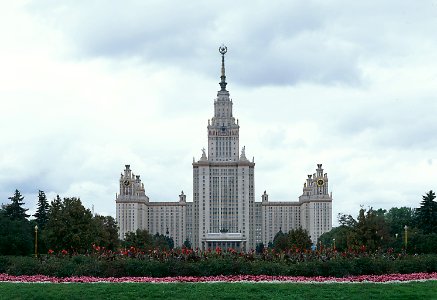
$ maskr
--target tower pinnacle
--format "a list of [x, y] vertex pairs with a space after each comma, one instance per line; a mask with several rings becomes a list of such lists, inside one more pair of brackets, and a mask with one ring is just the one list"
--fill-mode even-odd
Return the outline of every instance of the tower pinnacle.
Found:
[[227, 51], [227, 47], [226, 46], [222, 44], [223, 45], [219, 47], [219, 52], [221, 53], [222, 57], [221, 75], [221, 83], [220, 81], [221, 91], [227, 92], [226, 87], [227, 83], [226, 82], [225, 67], [224, 60], [224, 56]]

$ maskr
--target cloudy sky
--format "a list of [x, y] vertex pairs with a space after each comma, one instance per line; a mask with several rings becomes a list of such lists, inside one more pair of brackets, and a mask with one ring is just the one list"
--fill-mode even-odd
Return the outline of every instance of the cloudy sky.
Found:
[[51, 201], [57, 193], [62, 197], [80, 197], [85, 206], [100, 214], [115, 216], [115, 201], [120, 173], [126, 163], [142, 178], [151, 201], [176, 201], [182, 189], [192, 199], [192, 159], [200, 157], [202, 148], [207, 146], [207, 120], [213, 116], [213, 102], [219, 89], [220, 55], [217, 48], [223, 43], [227, 45], [226, 66], [228, 89], [234, 102], [234, 113], [240, 124], [240, 146], [246, 145], [246, 155], [256, 161], [256, 201], [266, 189], [271, 201], [297, 201], [307, 174], [315, 173], [316, 163], [321, 163], [328, 174], [333, 198], [333, 218], [340, 212], [356, 215], [360, 207], [389, 208], [395, 206], [417, 207], [426, 191], [437, 189], [437, 1], [289, 1], [162, 1], [39, 1], [1, 1], [0, 10], [0, 203], [6, 203], [16, 189], [21, 191], [30, 210], [35, 211], [38, 189], [44, 190]]

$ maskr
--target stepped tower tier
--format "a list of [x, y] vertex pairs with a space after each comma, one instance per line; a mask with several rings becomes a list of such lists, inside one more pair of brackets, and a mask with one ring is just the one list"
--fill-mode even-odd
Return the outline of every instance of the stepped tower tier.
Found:
[[226, 81], [224, 56], [228, 49], [223, 45], [219, 50], [222, 56], [221, 79], [220, 85], [221, 89], [217, 92], [217, 97], [214, 101], [214, 115], [210, 122], [208, 120], [208, 153], [210, 161], [238, 161], [239, 155], [239, 127], [238, 122], [233, 116], [233, 103], [229, 93], [226, 89]]
[[246, 250], [254, 249], [255, 243], [253, 222], [254, 198], [254, 169], [255, 163], [246, 159], [244, 146], [240, 155], [239, 143], [239, 125], [233, 115], [233, 103], [226, 88], [225, 57], [228, 48], [223, 46], [219, 48], [222, 60], [221, 64], [220, 89], [214, 102], [214, 116], [208, 123], [208, 157], [204, 151], [199, 161], [193, 163], [193, 245], [202, 249], [219, 247]]
[[116, 196], [116, 216], [119, 229], [119, 238], [124, 239], [126, 233], [135, 231], [140, 228], [141, 229], [145, 227], [147, 222], [144, 207], [149, 202], [149, 198], [145, 193], [144, 184], [142, 183], [139, 175], [134, 175], [129, 165], [125, 165], [125, 171], [120, 175], [119, 184], [119, 192]]
[[301, 208], [301, 213], [300, 211], [301, 218], [300, 222], [302, 227], [308, 231], [314, 244], [317, 242], [320, 235], [331, 230], [332, 228], [332, 192], [329, 192], [328, 187], [328, 175], [324, 171], [321, 164], [317, 164], [316, 173], [308, 175], [305, 184], [304, 182], [303, 192], [299, 199], [299, 204]]

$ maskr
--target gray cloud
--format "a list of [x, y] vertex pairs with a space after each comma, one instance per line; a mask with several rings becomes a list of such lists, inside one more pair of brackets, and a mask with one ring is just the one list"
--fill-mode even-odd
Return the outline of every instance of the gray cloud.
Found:
[[170, 1], [148, 2], [124, 2], [88, 1], [86, 7], [77, 2], [61, 3], [50, 1], [40, 1], [29, 4], [29, 11], [45, 19], [47, 24], [63, 32], [75, 47], [77, 58], [106, 57], [116, 59], [136, 58], [145, 63], [157, 63], [186, 70], [201, 72], [206, 76], [212, 77], [211, 69], [217, 66], [217, 58], [208, 54], [223, 41], [229, 45], [229, 58], [234, 82], [251, 86], [274, 85], [294, 85], [303, 81], [327, 85], [337, 83], [348, 85], [363, 85], [361, 64], [369, 60], [379, 64], [390, 64], [418, 50], [417, 44], [428, 40], [422, 29], [433, 27], [431, 19], [421, 18], [423, 13], [430, 15], [429, 9], [433, 2], [426, 2], [412, 7], [407, 4], [399, 5], [398, 1], [387, 1], [381, 4], [345, 4], [340, 2], [329, 5], [318, 1], [281, 1], [267, 4], [263, 1], [247, 4], [238, 4], [227, 2], [193, 2], [178, 4]]
[[177, 5], [171, 2], [147, 3], [132, 2], [128, 5], [114, 4], [107, 6], [102, 10], [103, 2], [95, 1], [88, 4], [86, 9], [76, 3], [41, 6], [37, 1], [28, 10], [50, 20], [48, 25], [60, 29], [76, 48], [76, 56], [85, 58], [104, 57], [119, 59], [132, 57], [141, 59], [143, 63], [151, 62], [193, 71], [200, 71], [206, 76], [211, 76], [211, 67], [217, 65], [217, 58], [211, 59], [209, 53], [223, 41], [229, 45], [229, 61], [234, 82], [252, 86], [271, 85], [293, 85], [300, 82], [312, 82], [324, 84], [341, 83], [348, 85], [360, 84], [362, 74], [359, 68], [359, 60], [370, 43], [364, 43], [356, 38], [351, 40], [344, 27], [355, 28], [370, 21], [361, 19], [363, 24], [354, 24], [355, 19], [343, 18], [336, 19], [328, 15], [318, 3], [281, 2], [267, 5], [263, 2], [246, 5], [228, 5], [216, 2], [216, 5], [196, 3]]
[[354, 110], [349, 111], [345, 116], [336, 123], [336, 130], [347, 136], [358, 136], [361, 134], [367, 134], [370, 138], [365, 142], [369, 142], [376, 146], [385, 148], [420, 149], [434, 149], [437, 145], [437, 136], [433, 133], [437, 131], [437, 124], [433, 118], [433, 112], [437, 111], [437, 104], [426, 99], [425, 100], [407, 101], [391, 101], [379, 100], [375, 106], [368, 105], [364, 106], [361, 105]]

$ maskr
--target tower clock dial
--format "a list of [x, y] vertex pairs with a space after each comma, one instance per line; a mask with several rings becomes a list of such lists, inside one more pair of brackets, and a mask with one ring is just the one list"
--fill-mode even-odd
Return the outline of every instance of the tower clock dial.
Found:
[[129, 186], [130, 185], [130, 181], [128, 180], [126, 180], [122, 183], [126, 186]]
[[221, 129], [221, 134], [224, 135], [228, 134], [227, 133], [227, 128], [223, 126], [224, 127], [221, 127], [220, 131]]
[[319, 186], [323, 186], [324, 184], [324, 180], [322, 179], [318, 179], [317, 182], [318, 187]]

